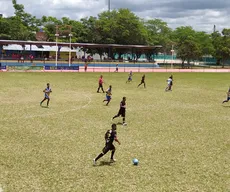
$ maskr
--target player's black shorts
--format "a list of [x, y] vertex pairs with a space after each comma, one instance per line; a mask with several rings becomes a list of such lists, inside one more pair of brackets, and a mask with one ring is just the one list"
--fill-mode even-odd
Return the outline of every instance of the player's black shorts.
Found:
[[99, 84], [99, 88], [103, 88], [103, 84]]
[[118, 113], [118, 117], [119, 116], [125, 117], [125, 109], [120, 109]]
[[112, 144], [106, 144], [102, 151], [104, 153], [102, 154], [106, 154], [109, 150], [115, 150], [115, 146]]

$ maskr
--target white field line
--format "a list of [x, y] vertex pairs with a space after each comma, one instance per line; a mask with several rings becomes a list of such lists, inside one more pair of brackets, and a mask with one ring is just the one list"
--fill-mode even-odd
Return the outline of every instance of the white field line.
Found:
[[[87, 96], [89, 95], [84, 95], [85, 99], [86, 97], [88, 101], [85, 105], [77, 107], [70, 109], [57, 112], [50, 113], [44, 114], [40, 114], [27, 116], [17, 117], [10, 118], [0, 119], [0, 123], [2, 121], [4, 121], [19, 119], [28, 119], [38, 117], [42, 117], [55, 115], [60, 114], [67, 113], [67, 112], [79, 110], [85, 108], [92, 102], [91, 97]], [[38, 107], [40, 107], [39, 104]], [[33, 107], [28, 107], [31, 108]], [[21, 111], [20, 109], [19, 111]]]

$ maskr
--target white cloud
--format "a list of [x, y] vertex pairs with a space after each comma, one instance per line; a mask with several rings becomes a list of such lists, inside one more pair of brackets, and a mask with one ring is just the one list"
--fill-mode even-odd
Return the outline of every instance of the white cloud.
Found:
[[[110, 0], [111, 4], [111, 9], [128, 8], [137, 15], [143, 18], [158, 18], [167, 22], [170, 27], [174, 28], [187, 25], [191, 26], [197, 30], [203, 30], [211, 33], [214, 23], [219, 31], [225, 28], [230, 28], [230, 24], [228, 23], [228, 19], [230, 16], [230, 1], [222, 0], [191, 0], [142, 0]], [[17, 0], [17, 4], [23, 4], [25, 8], [25, 11], [39, 18], [44, 15], [60, 18], [64, 16], [78, 20], [81, 18], [89, 16], [97, 16], [99, 13], [108, 9], [108, 0], [38, 0], [34, 1], [30, 0]], [[1, 12], [5, 16], [9, 16], [13, 15], [14, 11], [12, 3], [12, 0], [0, 0]]]

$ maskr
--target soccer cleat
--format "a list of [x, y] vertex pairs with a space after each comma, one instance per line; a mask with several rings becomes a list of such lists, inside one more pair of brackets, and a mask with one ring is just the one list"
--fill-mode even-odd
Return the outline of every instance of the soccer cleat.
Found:
[[127, 122], [126, 124], [124, 121], [123, 126], [127, 126]]
[[96, 161], [97, 160], [93, 159], [93, 165], [96, 165]]
[[111, 164], [112, 163], [116, 162], [116, 159], [110, 159]]
[[40, 102], [40, 106], [42, 106], [42, 102]]

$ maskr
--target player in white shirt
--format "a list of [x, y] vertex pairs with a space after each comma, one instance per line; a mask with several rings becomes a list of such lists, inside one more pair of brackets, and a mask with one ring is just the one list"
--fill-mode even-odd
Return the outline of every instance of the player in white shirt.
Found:
[[47, 87], [43, 90], [44, 94], [44, 98], [40, 103], [40, 107], [44, 101], [47, 100], [47, 108], [49, 106], [50, 96], [50, 94], [52, 91], [50, 87], [50, 85], [51, 84], [47, 83]]
[[167, 80], [167, 86], [165, 90], [166, 91], [172, 91], [173, 80], [173, 76], [171, 75]]

